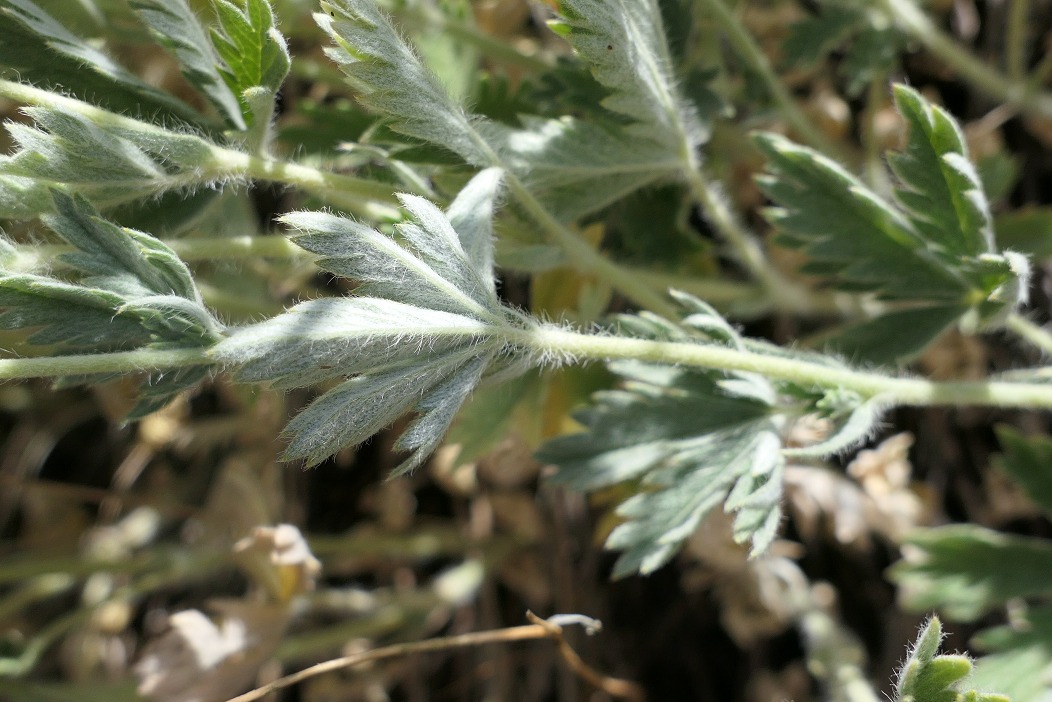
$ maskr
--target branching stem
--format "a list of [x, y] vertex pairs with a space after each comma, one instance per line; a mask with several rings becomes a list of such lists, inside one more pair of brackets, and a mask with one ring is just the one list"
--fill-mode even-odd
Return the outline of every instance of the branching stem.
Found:
[[214, 360], [209, 357], [205, 348], [184, 349], [141, 349], [132, 351], [45, 357], [0, 359], [0, 380], [61, 377], [101, 373], [108, 374], [123, 374], [159, 370], [169, 370], [179, 368], [214, 364]]
[[1041, 351], [1045, 356], [1052, 356], [1052, 333], [1046, 328], [1036, 324], [1018, 313], [1012, 313], [1005, 322], [1005, 328]]

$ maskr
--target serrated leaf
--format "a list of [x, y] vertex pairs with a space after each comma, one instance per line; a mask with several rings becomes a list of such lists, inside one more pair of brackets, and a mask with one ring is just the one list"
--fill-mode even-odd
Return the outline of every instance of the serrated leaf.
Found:
[[917, 232], [943, 258], [951, 261], [959, 257], [976, 256], [994, 251], [992, 220], [985, 194], [976, 169], [969, 159], [964, 136], [956, 122], [945, 110], [929, 103], [915, 90], [900, 84], [893, 87], [896, 104], [899, 111], [909, 124], [909, 138], [904, 151], [889, 155], [889, 164], [902, 185], [896, 191], [897, 200], [903, 205]]
[[974, 636], [969, 644], [988, 653], [978, 660], [969, 683], [975, 687], [1000, 691], [1014, 700], [1030, 702], [1049, 702], [1052, 698], [1052, 605], [1037, 605], [1018, 612], [1014, 612], [1010, 623], [985, 629]]
[[358, 92], [360, 101], [371, 109], [392, 117], [394, 128], [410, 136], [443, 146], [470, 163], [485, 166], [492, 165], [492, 153], [477, 137], [475, 125], [465, 112], [450, 96], [407, 44], [402, 40], [386, 15], [380, 11], [373, 0], [334, 0], [322, 3], [323, 12], [314, 16], [319, 25], [337, 45], [325, 51], [348, 77], [351, 84]]
[[226, 73], [229, 77], [231, 90], [239, 94], [249, 87], [260, 86], [276, 93], [288, 73], [290, 60], [284, 39], [276, 30], [273, 13], [268, 0], [239, 0], [238, 4], [225, 0], [216, 0], [214, 5], [220, 24], [220, 30], [213, 30], [216, 49], [226, 64]]
[[6, 310], [0, 314], [0, 329], [21, 329], [38, 328], [26, 341], [32, 345], [56, 345], [72, 351], [110, 350], [138, 346], [147, 342], [149, 335], [135, 319], [115, 318], [115, 310], [125, 302], [124, 298], [109, 291], [74, 285], [42, 276], [23, 274], [0, 274], [0, 306]]
[[85, 99], [89, 98], [116, 109], [157, 116], [158, 113], [180, 121], [198, 125], [204, 120], [189, 105], [143, 81], [99, 49], [88, 39], [74, 34], [32, 0], [0, 0], [0, 17], [7, 18], [0, 22], [0, 65], [16, 69], [18, 78], [40, 84], [55, 83]]
[[[961, 131], [948, 113], [931, 105], [909, 87], [895, 87], [896, 103], [911, 127], [906, 151], [888, 157], [898, 181], [896, 203], [879, 196], [831, 159], [774, 135], [759, 135], [755, 141], [770, 160], [771, 175], [760, 179], [761, 187], [778, 206], [767, 213], [785, 245], [803, 249], [809, 259], [802, 270], [819, 276], [844, 290], [875, 292], [881, 299], [910, 304], [906, 310], [891, 310], [897, 316], [872, 322], [849, 331], [840, 343], [865, 361], [901, 360], [917, 353], [953, 320], [975, 316], [969, 325], [996, 325], [1021, 302], [1030, 270], [1024, 259], [1011, 253], [995, 254], [989, 209], [975, 168], [970, 164]], [[900, 332], [905, 324], [910, 332], [896, 347], [884, 349], [874, 340], [896, 323]]]
[[238, 96], [230, 90], [219, 71], [219, 60], [203, 26], [185, 0], [129, 0], [129, 5], [149, 28], [155, 39], [173, 54], [178, 61], [187, 80], [209, 101], [231, 128], [242, 131], [247, 128], [241, 109]]
[[[774, 538], [780, 519], [783, 461], [778, 426], [773, 410], [774, 392], [764, 379], [746, 373], [725, 374], [631, 362], [610, 363], [610, 368], [624, 379], [624, 388], [596, 393], [593, 405], [576, 416], [588, 431], [548, 441], [537, 457], [558, 466], [554, 480], [577, 490], [593, 490], [630, 480], [640, 481], [639, 491], [619, 507], [618, 514], [627, 521], [612, 531], [606, 547], [624, 551], [615, 567], [614, 577], [652, 572], [671, 559], [709, 511], [721, 503], [728, 512], [735, 512], [734, 535], [737, 541], [751, 541], [753, 553], [761, 553]], [[684, 338], [685, 331], [654, 317], [620, 319], [622, 327], [652, 338]], [[728, 328], [707, 324], [717, 338], [728, 333]], [[731, 330], [730, 344], [739, 341]]]
[[265, 88], [272, 101], [288, 73], [291, 61], [284, 38], [275, 26], [273, 12], [267, 0], [214, 0], [213, 4], [220, 26], [211, 30], [212, 44], [225, 65], [218, 68], [231, 93], [238, 96], [246, 123], [251, 126], [253, 122], [253, 113], [245, 98], [245, 91], [257, 87]]
[[212, 352], [217, 359], [237, 367], [235, 377], [242, 382], [270, 382], [279, 388], [302, 387], [331, 379], [413, 365], [425, 350], [430, 357], [458, 356], [484, 344], [489, 327], [477, 319], [379, 298], [350, 297], [313, 300], [299, 304], [287, 312], [264, 322], [240, 329], [218, 344]]
[[953, 525], [914, 531], [904, 540], [913, 547], [911, 558], [895, 564], [889, 571], [890, 578], [900, 585], [904, 605], [911, 610], [920, 612], [937, 606], [953, 619], [971, 621], [1012, 598], [1051, 593], [1052, 585], [1047, 576], [1052, 564], [1052, 541], [1009, 535], [972, 525]]
[[278, 387], [296, 387], [339, 378], [351, 378], [321, 396], [288, 425], [289, 446], [285, 457], [316, 464], [344, 447], [361, 442], [409, 410], [419, 413], [396, 445], [410, 454], [396, 472], [405, 472], [420, 465], [441, 440], [459, 408], [485, 374], [521, 373], [525, 368], [514, 352], [505, 349], [505, 337], [498, 330], [529, 323], [499, 304], [492, 281], [491, 217], [500, 182], [500, 171], [488, 169], [475, 176], [446, 213], [421, 197], [399, 196], [411, 219], [397, 226], [401, 243], [351, 220], [321, 213], [297, 213], [284, 219], [299, 230], [292, 240], [320, 256], [321, 267], [362, 282], [353, 297], [308, 301], [275, 318], [238, 330], [211, 350], [216, 360], [237, 367], [237, 378], [248, 382], [269, 381]]
[[619, 126], [588, 123], [569, 118], [547, 120], [523, 116], [521, 129], [513, 129], [499, 125], [488, 125], [487, 133], [510, 169], [518, 175], [538, 198], [561, 219], [571, 221], [600, 210], [625, 196], [659, 180], [672, 177], [680, 171], [682, 162], [652, 136], [628, 134]]
[[95, 205], [104, 207], [152, 196], [164, 191], [192, 186], [209, 179], [201, 174], [201, 167], [211, 162], [213, 146], [200, 137], [172, 132], [145, 124], [138, 130], [94, 123], [77, 114], [41, 107], [29, 107], [22, 110], [36, 121], [38, 128], [8, 122], [5, 127], [20, 149], [11, 156], [0, 157], [0, 217], [24, 218], [48, 212], [52, 203], [47, 188], [60, 184], [91, 199]]
[[613, 92], [601, 102], [605, 108], [639, 123], [630, 128], [636, 136], [662, 140], [670, 156], [678, 154], [681, 143], [693, 150], [701, 141], [704, 134], [694, 109], [685, 103], [676, 87], [677, 82], [658, 3], [654, 0], [559, 0], [557, 8], [562, 17], [557, 26], [591, 70], [598, 82]]
[[[140, 348], [197, 348], [210, 346], [220, 338], [223, 329], [203, 305], [189, 270], [168, 247], [144, 233], [121, 228], [101, 218], [84, 198], [54, 191], [55, 214], [46, 218], [45, 223], [77, 250], [62, 257], [83, 276], [75, 284], [43, 276], [10, 273], [0, 269], [0, 329], [36, 329], [26, 340], [29, 344], [55, 346], [65, 352], [93, 353]], [[151, 373], [143, 383], [141, 397], [129, 418], [134, 420], [164, 405], [176, 395], [208, 376], [207, 366]], [[96, 375], [57, 379], [63, 385], [104, 382], [110, 377]]]
[[1048, 515], [1052, 515], [1052, 473], [1049, 469], [1052, 464], [1052, 438], [1041, 435], [1027, 437], [1007, 425], [998, 425], [996, 429], [998, 440], [1002, 447], [1002, 454], [994, 461], [998, 468], [1006, 473], [1023, 488], [1027, 496], [1032, 500]]

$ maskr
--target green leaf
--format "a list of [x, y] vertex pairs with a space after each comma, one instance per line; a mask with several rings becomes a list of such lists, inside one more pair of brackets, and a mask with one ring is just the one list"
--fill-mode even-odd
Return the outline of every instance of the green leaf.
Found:
[[957, 684], [971, 672], [972, 664], [968, 657], [957, 655], [936, 655], [943, 636], [940, 619], [933, 616], [923, 628], [916, 643], [899, 672], [895, 690], [895, 702], [957, 702], [958, 698]]
[[1028, 497], [1032, 500], [1048, 515], [1052, 515], [1052, 449], [1052, 438], [1040, 435], [1027, 437], [1007, 425], [999, 425], [995, 431], [1004, 452], [995, 461], [995, 465], [1020, 484]]
[[185, 0], [129, 0], [129, 4], [143, 22], [149, 27], [154, 38], [173, 54], [180, 64], [184, 76], [213, 106], [229, 127], [243, 132], [248, 127], [243, 117], [238, 95], [231, 91], [220, 72], [219, 59], [200, 21]]
[[0, 157], [0, 217], [29, 218], [50, 211], [52, 205], [49, 190], [52, 186], [60, 184], [89, 198], [95, 206], [105, 207], [153, 196], [165, 191], [193, 186], [209, 181], [200, 169], [212, 160], [212, 144], [197, 136], [173, 132], [144, 123], [139, 130], [93, 122], [78, 114], [41, 107], [27, 107], [22, 111], [34, 119], [38, 128], [9, 122], [4, 126], [19, 148], [13, 155]]
[[250, 382], [268, 381], [283, 389], [343, 378], [348, 379], [322, 395], [287, 426], [287, 459], [304, 459], [313, 466], [344, 447], [362, 442], [409, 410], [418, 412], [396, 445], [410, 454], [395, 472], [405, 472], [419, 466], [435, 448], [472, 390], [487, 373], [519, 373], [525, 365], [505, 348], [503, 330], [528, 324], [522, 316], [503, 307], [496, 296], [492, 267], [492, 209], [500, 187], [501, 171], [492, 168], [475, 175], [445, 213], [420, 197], [400, 195], [410, 220], [397, 225], [400, 243], [351, 220], [321, 213], [297, 213], [283, 218], [299, 230], [292, 240], [319, 256], [322, 268], [362, 282], [353, 297], [307, 301], [272, 319], [236, 331], [211, 351], [216, 360], [235, 367], [238, 379]]
[[254, 117], [244, 93], [251, 88], [260, 87], [266, 90], [271, 103], [288, 73], [291, 61], [284, 38], [275, 27], [273, 13], [267, 0], [214, 0], [213, 4], [219, 21], [219, 27], [211, 30], [212, 43], [225, 65], [218, 68], [231, 93], [238, 96], [246, 123], [252, 127]]
[[[775, 135], [758, 135], [755, 142], [770, 160], [770, 175], [760, 178], [761, 187], [777, 206], [766, 212], [784, 244], [802, 249], [809, 259], [802, 271], [815, 274], [843, 290], [875, 292], [880, 299], [906, 304], [906, 310], [891, 310], [896, 316], [850, 329], [839, 345], [866, 361], [904, 360], [917, 353], [956, 318], [970, 327], [997, 325], [1025, 299], [1029, 267], [1024, 258], [1012, 253], [995, 253], [989, 209], [977, 172], [969, 161], [960, 128], [946, 112], [927, 103], [917, 92], [903, 86], [895, 86], [897, 106], [911, 127], [906, 150], [888, 157], [898, 182], [894, 203], [876, 194], [841, 166], [822, 155]], [[889, 327], [907, 323], [910, 334], [893, 347], [884, 348], [880, 338]]]
[[648, 136], [629, 134], [619, 126], [588, 123], [569, 118], [550, 120], [523, 116], [523, 129], [513, 129], [498, 125], [488, 125], [487, 133], [507, 165], [548, 208], [562, 220], [571, 221], [597, 211], [654, 182], [675, 176], [682, 166], [681, 161], [656, 139]]
[[810, 67], [822, 60], [847, 37], [858, 28], [860, 19], [858, 10], [850, 5], [838, 6], [822, 5], [818, 13], [805, 19], [791, 24], [781, 47], [782, 60], [788, 67]]
[[975, 635], [970, 643], [979, 650], [991, 652], [979, 659], [970, 683], [977, 687], [1002, 691], [1012, 699], [1030, 702], [1049, 702], [1052, 698], [1052, 605], [1039, 605], [1014, 613], [1010, 623], [986, 629]]
[[564, 35], [590, 69], [599, 83], [612, 91], [602, 102], [604, 107], [635, 122], [630, 128], [634, 136], [661, 140], [665, 153], [673, 156], [679, 153], [681, 143], [692, 149], [700, 144], [705, 134], [693, 107], [687, 104], [680, 95], [658, 3], [654, 0], [559, 0], [558, 8], [561, 18], [553, 26]]
[[912, 532], [905, 541], [912, 546], [911, 557], [896, 564], [889, 571], [890, 578], [900, 585], [904, 605], [911, 610], [920, 612], [937, 606], [953, 619], [971, 621], [1012, 598], [1052, 593], [1052, 584], [1046, 576], [1052, 567], [1052, 541], [1008, 535], [973, 525], [953, 525]]
[[[653, 572], [671, 559], [709, 511], [721, 504], [727, 512], [735, 512], [734, 537], [738, 542], [751, 541], [753, 554], [761, 553], [774, 538], [779, 523], [784, 463], [774, 391], [764, 378], [748, 373], [723, 373], [624, 361], [609, 364], [610, 369], [624, 380], [622, 389], [597, 392], [592, 405], [575, 416], [587, 431], [551, 440], [538, 452], [539, 459], [559, 466], [553, 480], [576, 490], [590, 491], [632, 480], [638, 485], [637, 493], [621, 505], [617, 513], [626, 520], [611, 533], [606, 547], [623, 551], [615, 567], [614, 577]], [[696, 337], [680, 326], [651, 315], [619, 318], [619, 333], [699, 344], [706, 336], [711, 342], [742, 347], [746, 342], [706, 304], [681, 293], [676, 296], [689, 308], [684, 324], [705, 334]]]
[[[122, 228], [101, 218], [84, 198], [53, 191], [55, 213], [45, 218], [45, 223], [76, 250], [61, 256], [82, 277], [75, 283], [42, 276], [13, 273], [0, 269], [0, 329], [36, 329], [25, 341], [33, 345], [56, 346], [64, 352], [92, 353], [139, 348], [196, 348], [212, 346], [222, 335], [222, 326], [204, 306], [189, 269], [168, 247], [144, 233]], [[207, 366], [151, 373], [140, 386], [140, 400], [127, 418], [135, 420], [163, 406], [179, 393], [207, 378], [211, 370]], [[109, 377], [89, 376], [59, 379], [60, 384], [100, 383]]]
[[319, 26], [330, 35], [336, 46], [326, 49], [326, 53], [337, 63], [357, 92], [361, 102], [371, 109], [393, 118], [393, 127], [404, 134], [445, 147], [469, 163], [485, 166], [492, 165], [493, 155], [488, 146], [478, 138], [476, 124], [454, 100], [401, 37], [373, 0], [334, 0], [322, 3], [323, 13], [314, 15]]
[[1040, 207], [1027, 207], [997, 215], [994, 223], [997, 242], [1002, 248], [1016, 250], [1035, 258], [1043, 258], [1052, 257], [1052, 208]]
[[0, 66], [15, 71], [17, 79], [42, 84], [54, 84], [82, 99], [88, 99], [116, 110], [200, 125], [204, 118], [185, 103], [143, 81], [95, 46], [88, 38], [75, 35], [32, 0], [0, 0]]

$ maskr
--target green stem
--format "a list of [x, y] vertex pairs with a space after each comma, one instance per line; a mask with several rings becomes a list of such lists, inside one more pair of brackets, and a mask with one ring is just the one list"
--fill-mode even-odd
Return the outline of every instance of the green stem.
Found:
[[1022, 80], [1015, 80], [999, 72], [974, 56], [967, 49], [943, 32], [910, 0], [879, 0], [889, 18], [904, 32], [924, 46], [928, 51], [951, 67], [975, 87], [992, 98], [1018, 106], [1021, 110], [1046, 116], [1052, 116], [1052, 94], [1033, 91], [1028, 83]]
[[760, 283], [771, 300], [777, 300], [777, 308], [795, 313], [810, 312], [814, 307], [806, 290], [784, 278], [769, 262], [758, 239], [744, 228], [728, 204], [725, 196], [705, 177], [699, 167], [685, 172], [691, 193], [702, 209], [705, 217], [725, 241], [729, 244], [741, 265]]
[[561, 248], [573, 266], [579, 270], [590, 273], [607, 282], [633, 302], [660, 315], [673, 319], [679, 318], [680, 312], [665, 294], [654, 289], [646, 282], [634, 276], [626, 269], [602, 254], [551, 215], [518, 178], [508, 172], [507, 176], [509, 189], [523, 208], [547, 233], [555, 244]]
[[1005, 328], [1041, 351], [1048, 356], [1052, 356], [1052, 332], [1017, 313], [1012, 313], [1005, 322]]
[[1008, 19], [1006, 31], [1005, 64], [1008, 75], [1015, 81], [1023, 81], [1026, 77], [1028, 50], [1028, 22], [1031, 6], [1030, 0], [1014, 0], [1008, 4]]
[[131, 351], [46, 357], [0, 359], [0, 380], [61, 377], [94, 374], [125, 374], [215, 364], [214, 360], [208, 356], [205, 348], [185, 349], [142, 349]]
[[547, 326], [535, 330], [508, 333], [509, 340], [550, 358], [572, 358], [579, 362], [587, 361], [630, 360], [713, 369], [753, 372], [772, 379], [789, 381], [803, 385], [851, 390], [867, 398], [877, 398], [889, 405], [942, 406], [968, 405], [1052, 409], [1052, 385], [1005, 382], [939, 382], [913, 378], [899, 378], [837, 366], [715, 345], [657, 341], [586, 334]]
[[844, 157], [840, 148], [815, 127], [813, 122], [801, 109], [773, 68], [767, 56], [745, 28], [739, 19], [723, 0], [704, 0], [703, 4], [711, 10], [712, 15], [720, 25], [733, 48], [749, 68], [761, 78], [772, 98], [791, 127], [802, 140], [831, 157], [840, 160]]

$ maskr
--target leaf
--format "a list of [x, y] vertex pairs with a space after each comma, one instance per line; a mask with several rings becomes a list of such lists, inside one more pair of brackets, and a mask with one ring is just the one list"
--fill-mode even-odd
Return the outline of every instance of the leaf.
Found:
[[52, 205], [49, 188], [60, 183], [89, 198], [97, 206], [104, 207], [152, 196], [164, 191], [189, 187], [210, 180], [202, 171], [202, 166], [211, 162], [213, 146], [200, 137], [172, 132], [143, 123], [140, 130], [92, 122], [78, 114], [42, 107], [27, 107], [22, 111], [33, 118], [38, 128], [8, 122], [5, 127], [20, 149], [11, 156], [0, 156], [0, 206], [0, 217], [25, 218], [48, 212]]
[[602, 102], [604, 107], [637, 123], [629, 129], [634, 136], [661, 140], [669, 157], [678, 155], [681, 143], [692, 149], [700, 144], [705, 133], [693, 108], [682, 99], [676, 87], [677, 82], [660, 10], [655, 0], [558, 0], [557, 9], [562, 17], [550, 24], [556, 32], [566, 37], [600, 84], [612, 91]]
[[917, 641], [899, 672], [895, 688], [895, 702], [956, 702], [960, 699], [957, 686], [972, 670], [971, 660], [967, 656], [957, 655], [936, 655], [943, 636], [940, 619], [933, 616], [926, 624], [920, 633]]
[[1047, 574], [1052, 566], [1052, 541], [1008, 535], [973, 525], [953, 525], [914, 531], [906, 539], [914, 555], [894, 565], [889, 572], [891, 579], [901, 586], [904, 605], [911, 610], [920, 612], [937, 606], [953, 619], [971, 621], [1012, 598], [1051, 593], [1052, 589]]
[[[770, 160], [770, 174], [760, 179], [761, 188], [778, 205], [766, 213], [785, 245], [802, 249], [809, 259], [802, 271], [818, 275], [836, 287], [847, 290], [875, 292], [880, 299], [909, 305], [903, 310], [891, 310], [897, 316], [856, 328], [844, 336], [843, 345], [861, 359], [873, 361], [903, 360], [917, 353], [952, 321], [976, 317], [968, 324], [995, 326], [1024, 299], [1030, 268], [1019, 255], [995, 253], [989, 207], [975, 168], [970, 164], [962, 134], [952, 118], [907, 87], [895, 86], [896, 103], [911, 127], [908, 144], [904, 152], [888, 156], [898, 183], [895, 203], [881, 197], [829, 158], [774, 135], [758, 135], [755, 142]], [[911, 334], [895, 347], [883, 348], [881, 334], [895, 322], [907, 324]]]
[[253, 122], [253, 113], [245, 97], [245, 91], [259, 86], [267, 91], [271, 102], [287, 76], [291, 62], [285, 39], [276, 28], [273, 13], [267, 0], [214, 0], [213, 4], [219, 23], [218, 28], [211, 28], [212, 44], [225, 65], [219, 67], [219, 71], [231, 92], [238, 97], [246, 123], [251, 126]]
[[423, 462], [441, 440], [462, 404], [485, 374], [522, 373], [526, 363], [506, 346], [506, 332], [532, 323], [501, 305], [494, 290], [492, 264], [492, 210], [501, 182], [501, 171], [492, 168], [477, 174], [457, 196], [446, 214], [422, 197], [400, 195], [410, 219], [398, 225], [400, 243], [351, 220], [321, 213], [297, 213], [283, 218], [298, 229], [292, 240], [320, 257], [319, 266], [362, 283], [352, 297], [307, 301], [272, 319], [234, 331], [210, 352], [219, 362], [237, 367], [237, 379], [250, 382], [268, 381], [278, 388], [297, 387], [340, 378], [348, 379], [322, 395], [288, 425], [286, 459], [304, 459], [313, 466], [342, 448], [362, 442], [403, 414], [415, 410], [417, 415], [396, 445], [410, 454], [395, 473], [412, 470]]
[[[624, 522], [610, 534], [606, 547], [623, 551], [614, 569], [614, 577], [653, 572], [671, 559], [709, 511], [721, 503], [726, 511], [735, 513], [734, 536], [738, 542], [751, 541], [753, 555], [760, 553], [772, 542], [779, 524], [784, 462], [774, 390], [766, 380], [751, 373], [726, 373], [619, 360], [608, 365], [623, 381], [622, 388], [595, 393], [592, 405], [574, 416], [587, 431], [550, 440], [538, 453], [538, 458], [559, 468], [552, 480], [576, 490], [591, 491], [630, 481], [637, 483], [636, 493], [617, 509]], [[700, 334], [651, 314], [618, 317], [618, 334], [685, 343], [713, 343], [741, 348], [748, 344], [708, 304], [679, 292], [675, 298], [689, 310], [683, 324]]]
[[1032, 500], [1048, 515], [1052, 515], [1052, 475], [1048, 469], [1052, 464], [1052, 438], [1040, 435], [1027, 437], [1007, 425], [998, 425], [995, 432], [1004, 452], [995, 460], [995, 465], [1007, 474], [1022, 487], [1027, 496]]
[[675, 176], [682, 167], [681, 161], [651, 136], [627, 134], [624, 129], [613, 125], [593, 124], [569, 118], [550, 120], [522, 116], [523, 129], [513, 129], [498, 125], [489, 125], [490, 138], [508, 166], [549, 209], [564, 221], [572, 221], [597, 211], [654, 182]]
[[[146, 234], [119, 227], [101, 218], [84, 197], [53, 191], [55, 213], [45, 218], [45, 224], [77, 250], [61, 256], [76, 272], [83, 274], [78, 282], [67, 282], [44, 276], [13, 273], [0, 269], [0, 329], [35, 329], [25, 341], [32, 345], [56, 346], [64, 352], [93, 353], [140, 348], [198, 348], [211, 346], [222, 336], [222, 327], [204, 306], [189, 269], [167, 246]], [[177, 394], [207, 378], [211, 369], [204, 366], [151, 373], [141, 386], [140, 400], [127, 418], [136, 419], [164, 406]], [[59, 384], [95, 383], [110, 379], [106, 375], [58, 379]]]
[[201, 23], [185, 0], [129, 0], [129, 5], [149, 28], [155, 39], [173, 54], [178, 61], [187, 80], [214, 106], [224, 121], [232, 128], [242, 132], [247, 128], [237, 95], [231, 91], [220, 72], [219, 59]]
[[1040, 207], [1026, 207], [997, 215], [994, 223], [997, 242], [1002, 248], [1016, 250], [1035, 258], [1047, 258], [1052, 256], [1052, 208]]
[[782, 61], [789, 67], [810, 67], [822, 60], [859, 26], [860, 16], [857, 8], [850, 5], [829, 5], [823, 4], [817, 13], [803, 20], [790, 24], [781, 48]]
[[0, 65], [16, 70], [20, 80], [61, 85], [63, 91], [73, 91], [77, 96], [118, 110], [176, 119], [181, 122], [200, 125], [203, 120], [189, 105], [143, 81], [99, 49], [86, 38], [75, 35], [32, 0], [0, 0], [0, 41]]
[[1052, 698], [1052, 618], [1052, 608], [1048, 605], [1038, 605], [1013, 614], [1010, 624], [984, 629], [974, 636], [970, 643], [980, 650], [991, 652], [979, 659], [970, 682], [977, 687], [1000, 690], [1014, 700], [1025, 700], [1029, 702], [1049, 702]]
[[326, 49], [326, 53], [337, 63], [359, 95], [359, 100], [369, 108], [393, 118], [393, 127], [404, 134], [445, 147], [473, 165], [492, 166], [493, 154], [477, 134], [476, 123], [450, 96], [407, 44], [400, 37], [388, 19], [371, 0], [333, 0], [322, 4], [323, 13], [316, 14], [315, 19], [321, 28], [330, 35], [336, 46]]

